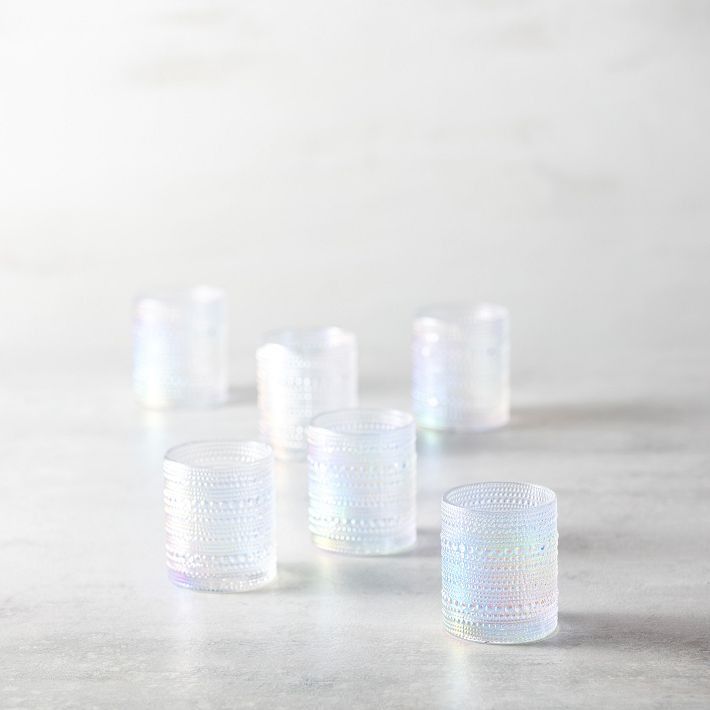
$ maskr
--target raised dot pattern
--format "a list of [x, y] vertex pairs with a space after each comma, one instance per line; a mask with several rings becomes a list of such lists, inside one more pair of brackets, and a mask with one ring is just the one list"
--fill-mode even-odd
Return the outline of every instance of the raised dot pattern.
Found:
[[308, 431], [309, 503], [309, 527], [316, 545], [332, 551], [350, 554], [373, 555], [389, 554], [411, 547], [416, 539], [416, 475], [415, 426], [411, 415], [393, 410], [363, 410], [353, 409], [329, 413], [317, 417]]
[[537, 640], [553, 632], [557, 624], [558, 599], [557, 584], [557, 514], [555, 494], [547, 488], [525, 483], [481, 483], [460, 487], [448, 492], [442, 500], [441, 552], [442, 556], [442, 604], [445, 629], [454, 635], [469, 640], [493, 643], [519, 643]]
[[177, 585], [205, 591], [245, 591], [265, 585], [276, 576], [276, 555], [274, 533], [275, 508], [272, 453], [267, 445], [256, 442], [197, 442], [176, 447], [167, 452], [164, 463], [164, 494], [167, 565], [170, 578]]

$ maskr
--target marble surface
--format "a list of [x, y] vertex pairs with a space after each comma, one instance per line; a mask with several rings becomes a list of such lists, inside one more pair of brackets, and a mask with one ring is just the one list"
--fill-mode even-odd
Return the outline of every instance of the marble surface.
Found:
[[[144, 2], [8, 2], [0, 2], [0, 570], [0, 708], [616, 707], [707, 708], [710, 704], [710, 304], [709, 95], [710, 5], [698, 0], [395, 2], [148, 0]], [[512, 314], [513, 419], [509, 428], [468, 438], [421, 434], [419, 442], [419, 541], [415, 551], [388, 559], [343, 558], [316, 550], [307, 536], [304, 465], [278, 468], [279, 580], [272, 588], [244, 595], [199, 594], [171, 587], [164, 571], [161, 459], [167, 447], [190, 439], [256, 436], [253, 354], [262, 331], [285, 325], [339, 324], [359, 336], [364, 404], [408, 407], [410, 320], [418, 305], [448, 299], [485, 300], [507, 304]], [[541, 644], [511, 647], [473, 646], [445, 636], [440, 620], [439, 496], [452, 485], [490, 479], [529, 480], [550, 486], [559, 494], [560, 632]], [[137, 409], [130, 392], [130, 301], [143, 288], [207, 282], [226, 288], [230, 296], [232, 402], [215, 411], [156, 414]]]

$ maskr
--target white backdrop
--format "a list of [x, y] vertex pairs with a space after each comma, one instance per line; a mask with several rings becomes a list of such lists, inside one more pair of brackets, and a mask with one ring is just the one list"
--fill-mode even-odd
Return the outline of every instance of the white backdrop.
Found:
[[0, 2], [0, 274], [5, 372], [20, 363], [39, 368], [75, 366], [124, 373], [130, 361], [129, 302], [136, 291], [155, 285], [214, 283], [230, 290], [234, 382], [253, 383], [253, 350], [263, 330], [283, 325], [334, 323], [354, 329], [360, 337], [364, 383], [406, 382], [411, 312], [425, 302], [452, 299], [493, 300], [510, 306], [514, 331], [514, 376], [519, 385], [575, 368], [600, 376], [621, 364], [677, 353], [700, 354], [707, 341], [708, 263], [710, 252], [708, 189], [710, 98], [709, 6], [692, 0], [580, 2], [457, 1], [359, 2], [221, 2], [201, 1], [73, 2]]

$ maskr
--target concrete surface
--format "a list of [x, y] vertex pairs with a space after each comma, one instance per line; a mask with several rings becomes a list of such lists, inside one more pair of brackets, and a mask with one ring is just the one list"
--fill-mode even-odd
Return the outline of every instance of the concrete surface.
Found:
[[[616, 707], [710, 707], [710, 278], [709, 4], [698, 0], [399, 2], [149, 0], [145, 2], [0, 2], [0, 708]], [[164, 571], [160, 466], [164, 449], [191, 438], [256, 436], [253, 353], [261, 332], [277, 326], [333, 323], [353, 329], [360, 338], [364, 403], [407, 407], [409, 317], [420, 304], [451, 298], [504, 302], [513, 314], [513, 422], [507, 429], [470, 438], [420, 437], [419, 545], [411, 554], [377, 560], [341, 558], [314, 550], [306, 532], [305, 470], [299, 465], [279, 467], [279, 582], [267, 591], [239, 596], [200, 595], [170, 587]], [[487, 479], [529, 479], [557, 490], [560, 515], [560, 630], [537, 645], [504, 648], [464, 644], [442, 633], [439, 602], [438, 499], [452, 485]], [[133, 404], [130, 389], [130, 300], [143, 288], [202, 282], [224, 286], [230, 294], [233, 403], [212, 412], [145, 413]]]
[[[162, 453], [170, 445], [190, 438], [255, 436], [255, 408], [249, 402], [206, 413], [147, 414], [136, 411], [122, 382], [83, 378], [77, 373], [32, 383], [20, 380], [5, 396], [0, 560], [3, 568], [0, 648], [1, 706], [9, 708], [110, 707], [571, 707], [707, 707], [710, 700], [709, 544], [710, 449], [707, 369], [692, 372], [673, 379], [673, 395], [630, 383], [628, 378], [542, 394], [540, 389], [519, 396], [510, 428], [474, 437], [420, 436], [419, 544], [412, 553], [387, 559], [343, 558], [312, 548], [306, 529], [306, 493], [304, 464], [278, 466], [279, 580], [272, 588], [242, 596], [195, 593], [171, 587], [164, 572], [160, 469]], [[551, 486], [559, 495], [561, 625], [556, 636], [534, 646], [501, 647], [468, 644], [446, 636], [441, 627], [437, 504], [443, 490], [466, 481], [521, 478]], [[396, 392], [365, 396], [366, 403], [404, 406], [407, 398]]]

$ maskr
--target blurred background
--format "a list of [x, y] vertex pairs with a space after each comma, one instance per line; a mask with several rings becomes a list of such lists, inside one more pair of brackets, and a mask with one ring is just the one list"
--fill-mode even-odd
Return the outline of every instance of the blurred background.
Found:
[[2, 2], [0, 6], [0, 269], [3, 372], [61, 370], [130, 376], [130, 300], [145, 287], [210, 283], [230, 293], [232, 380], [239, 385], [254, 384], [253, 352], [263, 330], [284, 325], [339, 324], [358, 332], [364, 386], [404, 385], [409, 379], [409, 319], [419, 305], [439, 300], [488, 300], [509, 305], [513, 316], [514, 386], [576, 372], [593, 380], [616, 372], [685, 367], [687, 359], [706, 358], [710, 250], [708, 186], [710, 103], [710, 5], [700, 0], [614, 0], [594, 2], [491, 0], [393, 2], [152, 0], [140, 2]]

